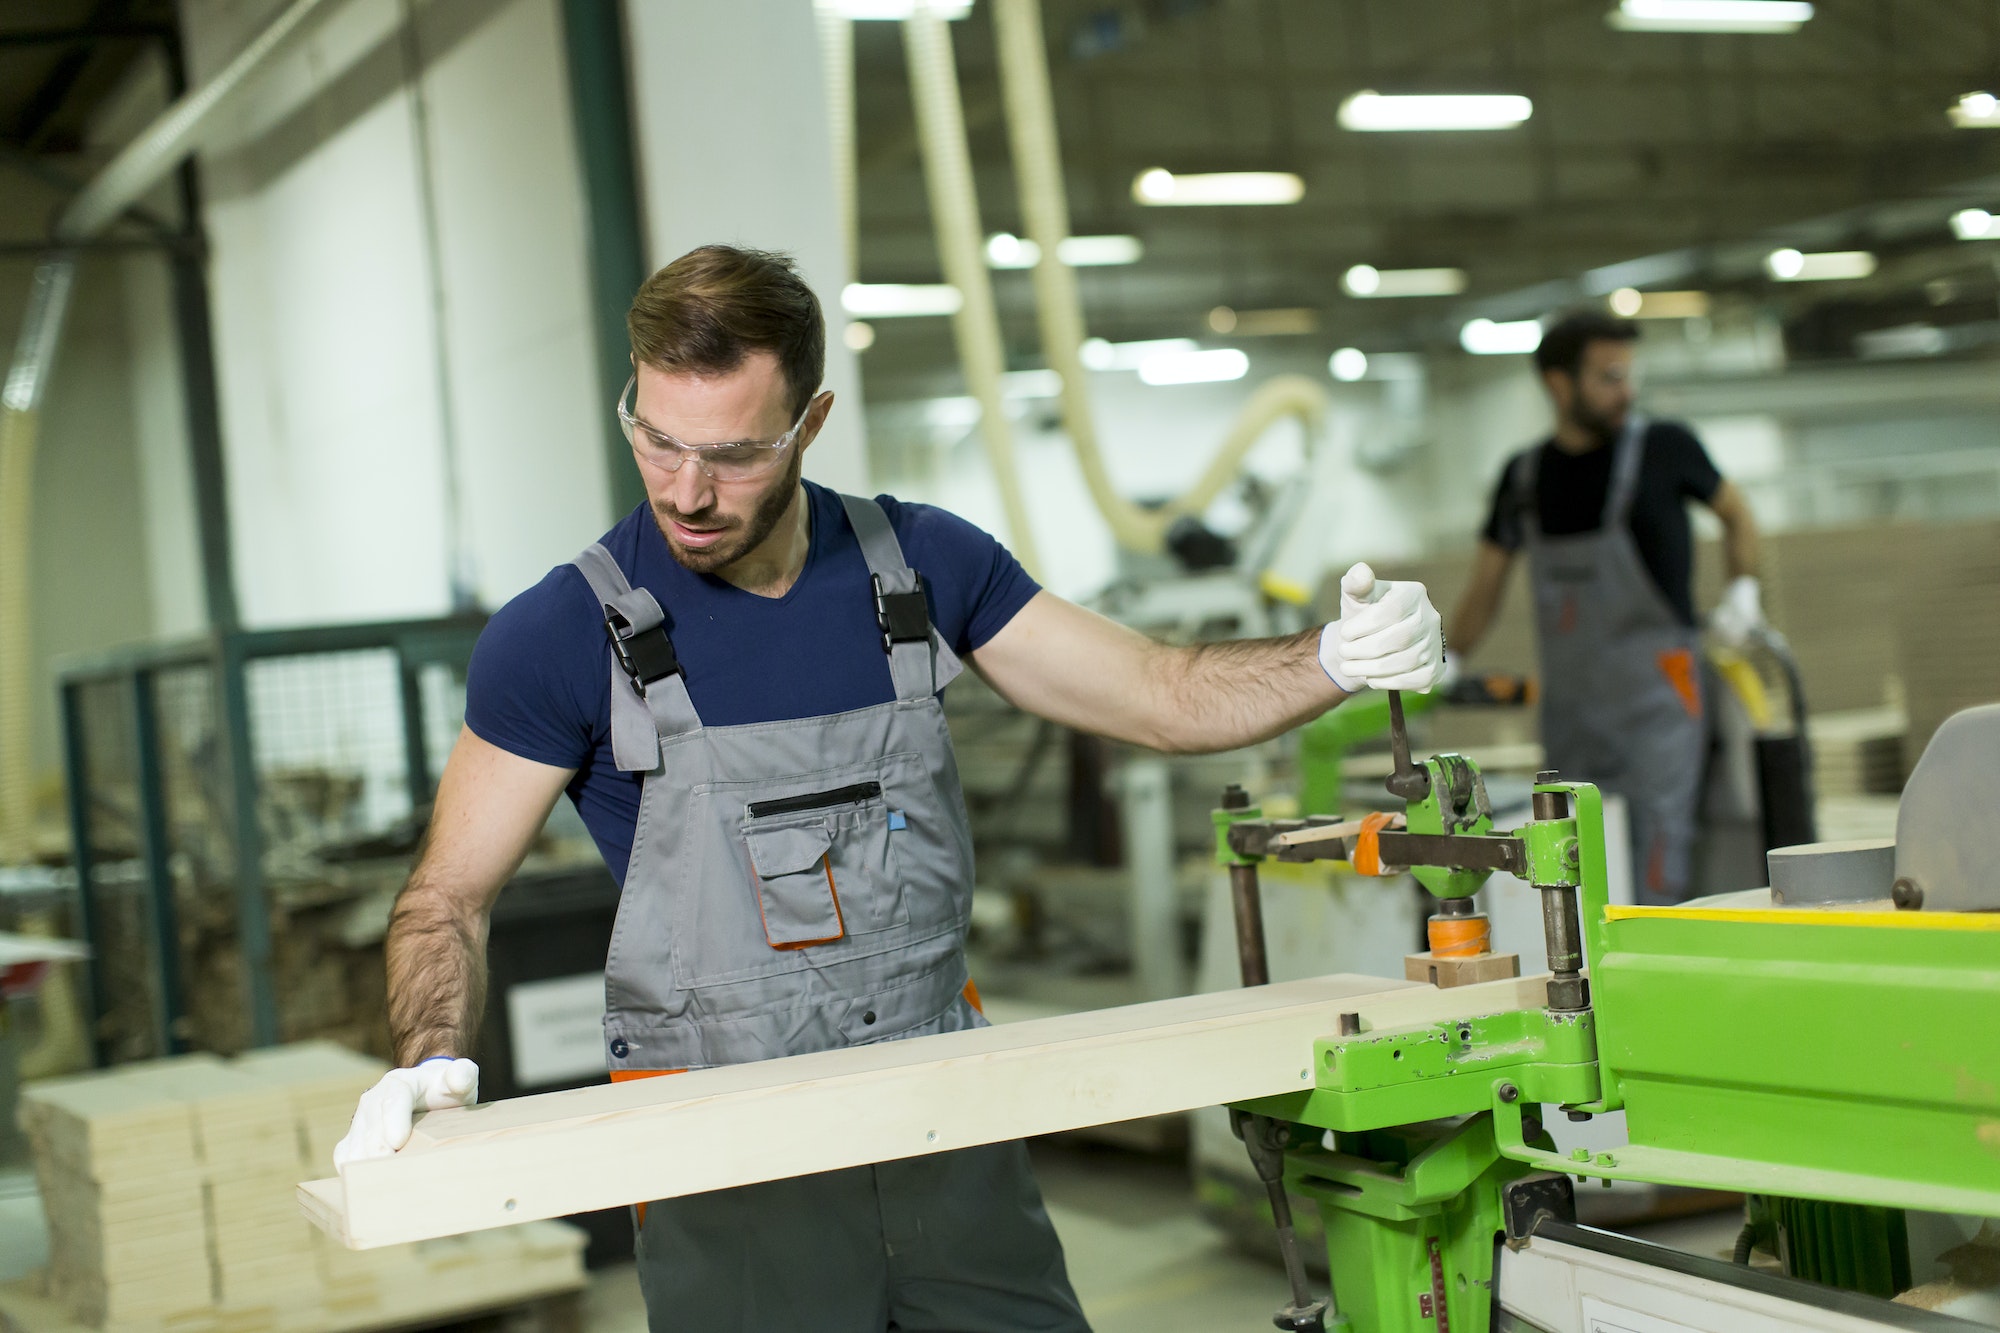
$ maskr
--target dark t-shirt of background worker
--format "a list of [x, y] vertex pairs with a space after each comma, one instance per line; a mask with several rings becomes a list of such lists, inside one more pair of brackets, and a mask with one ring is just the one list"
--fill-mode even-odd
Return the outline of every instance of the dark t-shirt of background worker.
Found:
[[[1647, 425], [1643, 459], [1628, 523], [1642, 562], [1680, 620], [1689, 627], [1695, 624], [1692, 589], [1693, 535], [1685, 501], [1711, 502], [1723, 479], [1696, 436], [1680, 423], [1660, 421]], [[1582, 454], [1570, 454], [1549, 441], [1541, 443], [1536, 502], [1541, 531], [1551, 537], [1593, 532], [1601, 527], [1615, 449], [1607, 445]], [[1520, 552], [1525, 541], [1524, 518], [1514, 489], [1514, 472], [1526, 450], [1510, 459], [1496, 487], [1483, 538], [1510, 552]]]

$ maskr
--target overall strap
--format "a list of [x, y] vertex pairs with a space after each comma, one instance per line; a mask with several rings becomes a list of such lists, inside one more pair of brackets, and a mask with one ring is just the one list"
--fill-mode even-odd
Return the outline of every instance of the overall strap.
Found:
[[1649, 422], [1637, 412], [1631, 412], [1617, 441], [1608, 484], [1603, 526], [1605, 530], [1621, 529], [1627, 523], [1636, 492]]
[[660, 767], [659, 741], [698, 730], [702, 726], [687, 691], [685, 677], [664, 626], [664, 613], [650, 591], [633, 588], [605, 546], [594, 543], [572, 561], [587, 579], [600, 606], [612, 650], [610, 706], [614, 759], [621, 772], [652, 772]]
[[882, 507], [872, 499], [842, 494], [841, 503], [856, 534], [873, 581], [877, 614], [898, 700], [906, 702], [931, 698], [960, 674], [963, 665], [931, 624], [921, 575], [907, 564], [899, 541]]

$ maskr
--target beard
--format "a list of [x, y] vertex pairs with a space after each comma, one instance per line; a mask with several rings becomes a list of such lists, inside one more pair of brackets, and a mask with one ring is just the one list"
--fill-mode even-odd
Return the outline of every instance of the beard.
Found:
[[1573, 417], [1577, 424], [1595, 435], [1601, 443], [1608, 445], [1616, 440], [1624, 426], [1627, 412], [1621, 412], [1614, 417], [1598, 412], [1578, 403], [1573, 410]]
[[[770, 489], [746, 518], [725, 519], [715, 505], [695, 513], [684, 513], [659, 500], [652, 503], [657, 525], [675, 561], [691, 572], [710, 575], [739, 561], [769, 538], [799, 492], [803, 453], [795, 448], [780, 483]], [[674, 538], [670, 524], [676, 522], [699, 529], [723, 528], [725, 535], [711, 545], [700, 548], [687, 548]], [[682, 466], [695, 466], [691, 460]]]

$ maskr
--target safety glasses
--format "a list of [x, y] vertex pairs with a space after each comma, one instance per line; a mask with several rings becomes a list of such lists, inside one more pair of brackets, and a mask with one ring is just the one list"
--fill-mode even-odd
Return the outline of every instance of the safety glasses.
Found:
[[686, 460], [693, 457], [703, 474], [716, 481], [742, 481], [762, 475], [776, 468], [796, 439], [805, 417], [804, 412], [783, 435], [772, 441], [743, 441], [690, 445], [651, 426], [635, 416], [631, 408], [637, 375], [628, 380], [615, 408], [623, 435], [643, 462], [668, 472], [677, 472]]

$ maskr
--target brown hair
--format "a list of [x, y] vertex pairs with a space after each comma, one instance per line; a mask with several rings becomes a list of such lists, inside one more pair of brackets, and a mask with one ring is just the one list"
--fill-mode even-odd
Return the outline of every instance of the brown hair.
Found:
[[628, 312], [627, 325], [634, 360], [662, 371], [720, 375], [735, 370], [753, 349], [774, 353], [792, 393], [791, 417], [801, 416], [823, 379], [825, 354], [825, 324], [819, 301], [786, 254], [709, 244], [691, 251], [654, 273], [639, 289]]

